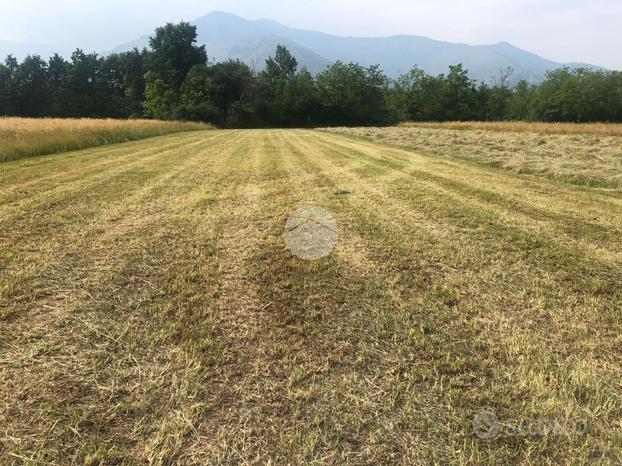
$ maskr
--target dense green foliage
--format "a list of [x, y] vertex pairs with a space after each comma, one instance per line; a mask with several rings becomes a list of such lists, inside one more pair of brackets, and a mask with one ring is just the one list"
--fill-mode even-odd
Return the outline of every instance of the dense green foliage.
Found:
[[197, 120], [233, 127], [264, 126], [355, 125], [380, 125], [399, 121], [502, 120], [510, 119], [571, 122], [622, 121], [622, 72], [562, 68], [548, 73], [544, 82], [536, 87], [522, 81], [510, 87], [511, 70], [502, 71], [492, 85], [473, 81], [461, 64], [451, 66], [447, 74], [432, 76], [417, 67], [393, 82], [379, 68], [336, 62], [315, 76], [305, 69], [298, 69], [298, 62], [285, 47], [279, 46], [261, 73], [255, 73], [244, 63], [232, 60], [222, 63], [210, 63], [204, 46], [196, 46], [196, 28], [186, 23], [159, 27], [150, 41], [150, 50], [138, 50], [102, 57], [76, 50], [69, 61], [55, 54], [47, 63], [38, 56], [29, 56], [21, 64], [10, 55], [0, 67], [0, 115], [36, 117], [138, 117]]

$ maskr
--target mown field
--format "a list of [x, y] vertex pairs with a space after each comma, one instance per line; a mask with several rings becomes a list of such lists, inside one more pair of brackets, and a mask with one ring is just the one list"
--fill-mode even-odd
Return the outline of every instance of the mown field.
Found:
[[[622, 462], [622, 194], [610, 163], [585, 158], [583, 169], [608, 183], [585, 186], [566, 176], [564, 163], [533, 174], [464, 157], [444, 157], [325, 132], [306, 130], [216, 130], [176, 135], [0, 164], [0, 464], [602, 464]], [[282, 232], [289, 216], [302, 205], [318, 205], [333, 213], [339, 227], [339, 242], [331, 255], [318, 261], [301, 261], [286, 248]], [[490, 437], [473, 427], [473, 420], [484, 411], [500, 419]]]

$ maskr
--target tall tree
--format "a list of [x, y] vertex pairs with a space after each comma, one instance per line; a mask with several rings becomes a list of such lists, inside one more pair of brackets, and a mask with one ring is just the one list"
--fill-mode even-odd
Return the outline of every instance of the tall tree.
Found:
[[150, 38], [151, 51], [147, 60], [149, 71], [145, 76], [146, 85], [145, 94], [146, 98], [145, 109], [150, 116], [161, 118], [171, 118], [180, 104], [180, 89], [189, 71], [196, 65], [204, 65], [208, 62], [205, 46], [196, 46], [197, 34], [197, 28], [185, 22], [177, 24], [169, 23], [165, 26], [157, 29], [154, 36]]
[[221, 123], [227, 126], [247, 126], [256, 124], [255, 80], [251, 69], [244, 63], [238, 60], [229, 60], [210, 67], [210, 72], [213, 86], [212, 97], [215, 106], [220, 109]]
[[507, 101], [507, 105], [506, 118], [514, 120], [528, 120], [532, 118], [532, 111], [534, 92], [534, 88], [528, 84], [525, 80], [521, 80], [516, 85]]
[[317, 86], [311, 73], [304, 67], [299, 73], [294, 76], [288, 84], [284, 92], [282, 103], [286, 119], [285, 124], [288, 126], [309, 126], [317, 123], [321, 115], [321, 109]]
[[67, 87], [67, 83], [70, 65], [65, 59], [58, 54], [56, 54], [50, 58], [48, 65], [48, 75], [50, 87], [51, 98], [51, 102], [49, 115], [56, 117], [64, 117], [69, 116], [67, 105], [68, 92]]
[[42, 117], [47, 115], [51, 101], [51, 93], [48, 78], [47, 63], [38, 56], [35, 55], [26, 57], [16, 70], [14, 75], [12, 91], [16, 100], [16, 110], [21, 115], [29, 117]]
[[474, 83], [469, 77], [468, 72], [461, 64], [450, 66], [445, 85], [444, 91], [442, 95], [444, 111], [444, 119], [451, 120], [464, 120], [473, 119], [475, 115], [476, 97], [476, 88]]
[[96, 85], [100, 71], [100, 60], [97, 54], [85, 54], [81, 49], [77, 49], [72, 55], [68, 72], [66, 88], [67, 90], [67, 99], [66, 106], [68, 116], [77, 117], [97, 117], [101, 115], [102, 102], [97, 98]]
[[222, 121], [223, 114], [215, 105], [213, 101], [215, 87], [210, 69], [205, 65], [196, 65], [189, 72], [181, 88], [181, 115], [184, 119], [205, 121], [209, 122], [218, 123]]
[[492, 86], [487, 86], [482, 83], [479, 88], [480, 100], [479, 104], [480, 110], [474, 110], [478, 119], [495, 120], [502, 120], [506, 117], [508, 100], [512, 95], [512, 89], [510, 85], [510, 81], [513, 71], [511, 67], [507, 67], [505, 70], [501, 70], [497, 76], [493, 80]]
[[388, 91], [388, 80], [377, 65], [366, 68], [354, 63], [346, 64], [338, 61], [316, 77], [318, 89], [325, 120], [329, 124], [379, 124], [386, 123], [389, 116], [387, 95]]
[[297, 60], [284, 45], [278, 45], [276, 49], [274, 57], [269, 57], [266, 61], [266, 67], [265, 74], [283, 85], [294, 78], [297, 70], [298, 64]]
[[284, 45], [278, 45], [276, 49], [274, 57], [269, 57], [266, 61], [265, 68], [259, 75], [259, 81], [262, 98], [264, 102], [263, 109], [264, 118], [274, 123], [283, 124], [288, 121], [287, 111], [284, 100], [287, 87], [291, 81], [295, 78], [298, 65], [297, 60]]
[[206, 64], [207, 58], [205, 46], [197, 46], [197, 27], [184, 22], [177, 24], [168, 23], [165, 27], [156, 28], [155, 35], [150, 38], [149, 43], [152, 51], [148, 60], [150, 71], [157, 74], [159, 78], [179, 89], [190, 69], [197, 65]]
[[119, 59], [122, 65], [123, 73], [123, 88], [126, 114], [131, 117], [139, 117], [143, 115], [143, 104], [145, 93], [145, 74], [147, 71], [146, 58], [148, 53], [146, 49], [140, 50], [136, 49], [126, 52], [119, 55]]
[[0, 64], [0, 115], [19, 115], [16, 100], [17, 97], [15, 92], [14, 83], [15, 75], [19, 66], [18, 62], [13, 55], [8, 55], [5, 60], [4, 64]]

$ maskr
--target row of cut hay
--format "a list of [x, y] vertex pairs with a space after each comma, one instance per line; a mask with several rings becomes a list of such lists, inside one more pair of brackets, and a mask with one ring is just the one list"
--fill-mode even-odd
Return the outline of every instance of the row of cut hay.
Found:
[[437, 157], [469, 160], [473, 162], [524, 174], [542, 176], [576, 185], [612, 189], [620, 189], [622, 185], [622, 173], [620, 166], [622, 159], [622, 137], [595, 134], [545, 134], [532, 131], [504, 131], [453, 129], [448, 125], [440, 127], [411, 125], [398, 127], [327, 128], [323, 131], [369, 140], [376, 143], [392, 145], [423, 153], [431, 154]]
[[622, 136], [622, 124], [616, 123], [552, 123], [517, 121], [487, 122], [479, 121], [458, 121], [456, 122], [403, 122], [398, 126], [407, 127], [417, 127], [435, 129], [476, 130], [510, 132], [532, 132], [544, 134], [586, 134], [606, 136]]

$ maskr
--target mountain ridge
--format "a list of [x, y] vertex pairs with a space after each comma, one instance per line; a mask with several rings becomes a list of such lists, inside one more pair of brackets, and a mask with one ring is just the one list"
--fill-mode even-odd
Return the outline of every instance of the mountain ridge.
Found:
[[38, 55], [46, 59], [47, 59], [57, 53], [62, 56], [70, 56], [74, 49], [68, 47], [42, 43], [31, 42], [20, 42], [0, 39], [0, 61], [3, 61], [9, 54], [12, 55], [19, 60], [23, 60], [28, 55]]
[[[317, 74], [335, 61], [355, 62], [365, 66], [379, 65], [389, 77], [394, 78], [409, 71], [413, 66], [418, 66], [430, 74], [446, 73], [450, 65], [462, 63], [475, 80], [490, 82], [504, 69], [513, 68], [512, 82], [523, 79], [531, 83], [538, 83], [543, 80], [547, 71], [565, 66], [603, 69], [593, 65], [577, 63], [558, 63], [517, 47], [506, 41], [502, 41], [492, 44], [474, 45], [441, 41], [423, 36], [402, 34], [380, 37], [340, 36], [312, 30], [291, 28], [270, 19], [249, 20], [233, 14], [220, 11], [215, 11], [190, 22], [197, 27], [199, 45], [205, 45], [210, 59], [214, 61], [222, 61], [230, 58], [239, 59], [258, 71], [262, 69], [267, 58], [272, 55], [278, 43], [287, 46], [302, 66]], [[20, 44], [0, 40], [0, 55], [14, 54], [21, 59], [30, 46], [33, 52], [44, 56], [53, 49], [66, 56], [72, 53], [67, 49], [39, 44]], [[102, 54], [127, 51], [136, 48], [148, 47], [149, 36], [145, 35], [133, 41], [122, 44]], [[11, 52], [11, 45], [18, 53]]]
[[[219, 10], [190, 22], [197, 27], [199, 43], [206, 45], [209, 56], [218, 61], [229, 58], [238, 58], [250, 65], [261, 66], [263, 62], [274, 50], [258, 49], [255, 54], [247, 48], [245, 55], [235, 53], [235, 43], [247, 41], [252, 37], [256, 42], [262, 37], [271, 36], [275, 46], [278, 37], [284, 45], [303, 51], [303, 55], [291, 49], [301, 65], [315, 72], [321, 71], [326, 65], [336, 61], [355, 62], [365, 66], [379, 65], [392, 79], [408, 71], [415, 65], [432, 74], [446, 73], [450, 64], [462, 63], [474, 79], [489, 82], [509, 65], [514, 71], [512, 78], [513, 82], [523, 79], [533, 83], [542, 82], [546, 72], [567, 65], [552, 61], [503, 41], [494, 44], [474, 45], [441, 41], [422, 36], [402, 34], [382, 37], [339, 36], [311, 30], [291, 28], [269, 19], [248, 20]], [[136, 46], [140, 48], [148, 45], [148, 37], [144, 36], [136, 41], [117, 47], [114, 51], [128, 50]], [[571, 63], [567, 66], [598, 68], [592, 65]]]

